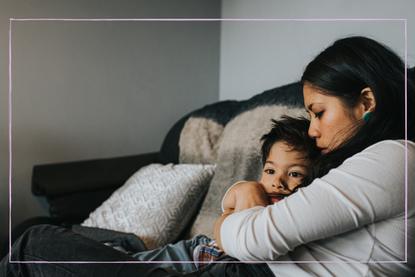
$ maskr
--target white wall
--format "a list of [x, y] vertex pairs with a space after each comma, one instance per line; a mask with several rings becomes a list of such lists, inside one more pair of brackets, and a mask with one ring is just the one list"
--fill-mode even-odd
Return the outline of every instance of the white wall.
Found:
[[[130, 155], [158, 151], [169, 128], [180, 118], [190, 111], [218, 100], [219, 78], [219, 56], [220, 22], [80, 22], [46, 21], [12, 21], [12, 222], [12, 227], [28, 218], [47, 214], [43, 200], [32, 195], [30, 190], [32, 166], [40, 164]], [[9, 171], [8, 134], [8, 64], [9, 18], [207, 18], [220, 17], [220, 1], [162, 0], [150, 1], [83, 1], [79, 0], [65, 1], [48, 0], [36, 1], [1, 1], [0, 20], [0, 85], [1, 89], [0, 112], [0, 179], [0, 242], [4, 241], [8, 232], [8, 175]]]
[[[311, 59], [336, 39], [349, 35], [363, 35], [372, 37], [394, 49], [404, 57], [405, 49], [405, 21], [329, 21], [325, 22], [295, 21], [268, 21], [262, 22], [244, 21], [232, 22], [224, 21], [221, 28], [220, 95], [220, 100], [233, 99], [245, 99], [265, 90], [299, 80], [304, 68]], [[248, 0], [223, 0], [222, 5], [222, 18], [239, 19], [348, 19], [356, 18], [381, 19], [407, 19], [408, 37], [408, 60], [410, 65], [415, 65], [415, 37], [412, 32], [415, 27], [415, 1], [408, 0], [391, 1], [387, 0], [368, 0], [362, 1], [348, 0], [344, 1], [334, 0], [316, 0], [312, 1], [302, 0], [297, 1], [271, 0], [252, 1]]]

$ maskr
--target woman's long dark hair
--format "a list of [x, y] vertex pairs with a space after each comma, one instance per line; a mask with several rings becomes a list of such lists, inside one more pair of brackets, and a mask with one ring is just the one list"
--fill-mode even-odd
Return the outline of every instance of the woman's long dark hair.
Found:
[[[363, 89], [369, 87], [373, 92], [376, 102], [376, 106], [367, 122], [359, 121], [353, 126], [351, 131], [353, 135], [327, 154], [321, 156], [316, 162], [310, 177], [312, 179], [325, 175], [329, 170], [338, 166], [347, 158], [363, 150], [373, 144], [383, 140], [405, 139], [405, 65], [401, 58], [392, 50], [372, 39], [364, 37], [349, 37], [336, 41], [317, 56], [307, 66], [301, 79], [302, 85], [307, 84], [312, 86], [323, 94], [338, 97], [346, 108], [353, 108]], [[414, 68], [408, 70], [407, 95], [407, 139], [415, 142], [415, 120], [414, 116], [415, 104], [415, 78]]]

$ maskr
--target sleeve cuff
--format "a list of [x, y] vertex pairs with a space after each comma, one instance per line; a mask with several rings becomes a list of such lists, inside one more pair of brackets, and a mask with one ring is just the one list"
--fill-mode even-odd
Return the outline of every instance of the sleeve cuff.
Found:
[[235, 183], [230, 187], [228, 189], [225, 193], [222, 199], [221, 204], [222, 213], [226, 212], [225, 211], [223, 207], [223, 202], [225, 198], [225, 197], [229, 191], [232, 187], [239, 183], [245, 182], [247, 181], [239, 181]]

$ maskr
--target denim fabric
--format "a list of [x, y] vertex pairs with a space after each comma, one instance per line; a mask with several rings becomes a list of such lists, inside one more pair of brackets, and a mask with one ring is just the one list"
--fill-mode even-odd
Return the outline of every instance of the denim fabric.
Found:
[[[206, 277], [210, 276], [227, 277], [247, 277], [274, 276], [266, 264], [222, 263], [215, 263], [211, 264], [201, 271], [185, 275], [179, 273], [175, 274], [173, 270], [167, 270], [144, 263], [137, 263], [137, 259], [91, 239], [85, 237], [63, 228], [49, 225], [39, 225], [31, 228], [22, 235], [13, 245], [11, 253], [0, 262], [0, 276], [25, 276], [48, 277], [52, 276], [73, 277], [116, 276], [123, 277], [149, 277], [169, 276]], [[223, 256], [216, 261], [237, 261], [231, 257]], [[118, 262], [120, 263], [106, 263], [105, 261]], [[65, 261], [74, 263], [61, 263]], [[94, 263], [81, 263], [87, 261]], [[23, 262], [12, 262], [14, 261], [25, 261]]]
[[148, 250], [144, 243], [139, 237], [134, 234], [115, 231], [104, 229], [99, 228], [89, 227], [78, 225], [73, 225], [71, 229], [72, 231], [81, 235], [92, 239], [99, 242], [109, 245], [114, 248], [125, 253], [129, 253], [130, 252], [134, 253]]
[[[220, 257], [216, 260], [208, 265], [200, 271], [196, 273], [198, 277], [275, 277], [275, 276], [270, 269], [266, 263], [260, 264], [259, 263], [251, 264], [239, 262], [238, 260], [228, 255]], [[225, 261], [229, 263], [216, 263], [219, 262], [225, 262]]]
[[[193, 261], [193, 252], [194, 248], [200, 245], [209, 244], [212, 240], [203, 235], [199, 235], [190, 240], [182, 240], [174, 244], [169, 244], [163, 247], [158, 248], [153, 250], [135, 253], [136, 254], [131, 255], [141, 261]], [[191, 263], [153, 263], [151, 264], [157, 267], [167, 267], [172, 268], [181, 273], [189, 273], [198, 270], [193, 262]]]
[[[143, 263], [125, 263], [128, 262], [138, 262], [138, 260], [128, 255], [118, 251], [101, 243], [85, 237], [63, 228], [49, 225], [39, 225], [31, 228], [22, 235], [15, 243], [10, 254], [3, 259], [0, 265], [0, 276], [34, 276], [38, 277], [63, 276], [91, 277], [96, 276], [125, 277], [168, 276], [166, 270]], [[29, 261], [40, 262], [53, 261], [57, 262], [62, 261], [101, 261], [100, 263], [8, 263], [9, 255], [12, 261]], [[122, 263], [101, 263], [104, 261], [119, 261]], [[182, 274], [178, 274], [175, 276], [182, 276]]]

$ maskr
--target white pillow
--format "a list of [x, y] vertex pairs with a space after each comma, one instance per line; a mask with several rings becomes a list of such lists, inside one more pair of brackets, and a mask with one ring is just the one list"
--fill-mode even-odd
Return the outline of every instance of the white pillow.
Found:
[[216, 165], [186, 164], [173, 165], [152, 164], [142, 168], [129, 178], [124, 185], [117, 190], [80, 225], [137, 234], [143, 241], [149, 250], [171, 243], [177, 238], [187, 224], [204, 194], [208, 188], [210, 181], [213, 176]]

